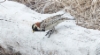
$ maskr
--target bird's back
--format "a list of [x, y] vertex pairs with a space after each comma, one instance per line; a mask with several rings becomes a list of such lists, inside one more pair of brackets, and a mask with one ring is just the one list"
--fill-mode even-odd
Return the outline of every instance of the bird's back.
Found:
[[61, 16], [63, 15], [55, 15], [57, 16], [50, 17], [46, 19], [41, 22], [41, 27], [40, 25], [41, 28], [50, 29], [54, 27], [65, 20], [67, 20], [67, 18], [62, 18]]

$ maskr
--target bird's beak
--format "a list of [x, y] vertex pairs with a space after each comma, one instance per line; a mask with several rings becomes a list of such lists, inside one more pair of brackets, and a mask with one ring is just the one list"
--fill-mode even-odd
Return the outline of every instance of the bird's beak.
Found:
[[32, 32], [34, 33], [33, 29]]

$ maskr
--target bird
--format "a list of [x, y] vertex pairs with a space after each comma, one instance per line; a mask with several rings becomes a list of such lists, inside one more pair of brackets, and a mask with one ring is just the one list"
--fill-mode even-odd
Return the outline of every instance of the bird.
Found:
[[40, 31], [38, 32], [43, 31], [44, 32], [48, 30], [49, 30], [46, 34], [45, 36], [49, 35], [48, 36], [49, 39], [51, 35], [52, 34], [56, 31], [55, 27], [59, 24], [66, 20], [74, 20], [76, 19], [71, 19], [64, 17], [61, 16], [64, 14], [57, 14], [59, 15], [52, 16], [45, 19], [40, 22], [37, 22], [32, 25], [32, 29], [34, 33], [35, 32]]

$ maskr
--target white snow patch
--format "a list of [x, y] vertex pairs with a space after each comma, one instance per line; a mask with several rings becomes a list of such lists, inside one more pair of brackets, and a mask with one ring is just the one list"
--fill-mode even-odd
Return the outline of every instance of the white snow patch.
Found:
[[[2, 20], [0, 20], [0, 45], [5, 46], [6, 49], [7, 45], [12, 46], [14, 50], [19, 51], [24, 55], [49, 55], [49, 52], [51, 52], [51, 55], [97, 55], [99, 54], [100, 44], [100, 31], [96, 30], [88, 29], [78, 26], [75, 23], [75, 21], [69, 20], [59, 24], [56, 28], [58, 32], [53, 34], [50, 38], [46, 38], [48, 37], [46, 36], [45, 35], [47, 31], [45, 32], [34, 32], [33, 34], [32, 29], [32, 24], [38, 21], [40, 21], [48, 17], [64, 13], [63, 11], [60, 11], [56, 13], [50, 14], [41, 14], [34, 11], [21, 4], [15, 2], [7, 1], [5, 2], [0, 4], [0, 19], [10, 20], [11, 22], [6, 21]], [[68, 14], [67, 15], [66, 13], [67, 17], [69, 17], [74, 18]]]

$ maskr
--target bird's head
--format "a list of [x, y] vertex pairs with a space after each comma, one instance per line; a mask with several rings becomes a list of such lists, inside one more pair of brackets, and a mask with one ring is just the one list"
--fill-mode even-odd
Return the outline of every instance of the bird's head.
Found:
[[38, 31], [44, 31], [46, 30], [42, 30], [40, 27], [40, 22], [36, 22], [38, 23], [34, 23], [32, 26], [32, 28], [33, 32]]

